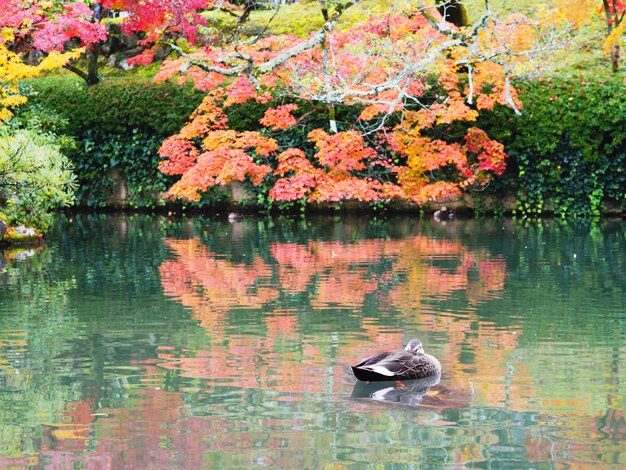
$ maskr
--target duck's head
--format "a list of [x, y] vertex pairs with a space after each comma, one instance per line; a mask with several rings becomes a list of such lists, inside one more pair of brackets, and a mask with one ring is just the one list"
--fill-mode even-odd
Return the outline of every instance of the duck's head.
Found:
[[406, 351], [409, 351], [413, 353], [413, 354], [424, 353], [423, 345], [419, 339], [413, 339], [408, 342], [408, 343], [405, 348]]

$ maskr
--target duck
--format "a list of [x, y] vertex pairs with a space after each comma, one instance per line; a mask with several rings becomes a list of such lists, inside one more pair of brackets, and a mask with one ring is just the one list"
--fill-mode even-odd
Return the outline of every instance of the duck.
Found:
[[228, 220], [230, 223], [234, 223], [239, 222], [243, 219], [243, 215], [239, 214], [240, 213], [231, 212], [228, 216]]
[[376, 381], [393, 381], [414, 380], [441, 374], [441, 365], [438, 359], [431, 355], [425, 353], [422, 343], [419, 339], [411, 339], [404, 349], [392, 352], [384, 352], [366, 358], [357, 364], [351, 367], [356, 378], [361, 381], [371, 382]]
[[439, 222], [451, 220], [455, 219], [454, 218], [454, 211], [450, 209], [449, 210], [446, 206], [442, 206], [440, 209], [435, 212], [433, 216], [436, 221]]

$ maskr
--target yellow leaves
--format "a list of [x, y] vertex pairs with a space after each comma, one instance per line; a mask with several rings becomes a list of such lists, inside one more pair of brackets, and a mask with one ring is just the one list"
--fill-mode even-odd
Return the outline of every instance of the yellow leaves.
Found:
[[9, 95], [1, 98], [0, 99], [0, 105], [3, 107], [12, 107], [17, 106], [23, 104], [27, 101], [26, 97], [24, 97], [20, 95]]
[[12, 42], [15, 38], [15, 36], [14, 32], [12, 28], [3, 28], [0, 32], [1, 43], [8, 43]]
[[581, 26], [588, 22], [592, 16], [591, 12], [593, 12], [598, 3], [597, 0], [553, 0], [542, 7], [538, 12], [537, 17], [543, 24], [549, 27], [551, 26], [576, 28]]
[[626, 28], [626, 21], [622, 21], [616, 28], [614, 28], [610, 35], [606, 39], [603, 45], [603, 49], [606, 55], [610, 55], [612, 50], [614, 46], [619, 44], [621, 38]]
[[13, 114], [0, 103], [0, 123], [1, 123], [11, 118]]
[[57, 69], [62, 67], [70, 61], [78, 58], [84, 51], [84, 49], [75, 49], [71, 51], [62, 53], [55, 51], [50, 52], [41, 62], [37, 67], [37, 71], [36, 74], [38, 75], [43, 72], [52, 70]]
[[[0, 43], [0, 124], [12, 117], [12, 113], [8, 108], [20, 105], [26, 102], [26, 98], [20, 95], [17, 86], [19, 80], [38, 76], [45, 72], [63, 67], [68, 62], [79, 57], [83, 50], [79, 49], [69, 52], [62, 53], [58, 52], [52, 52], [41, 61], [39, 65], [34, 66], [28, 65], [23, 63], [18, 55], [8, 49], [4, 44]], [[1, 35], [3, 39], [11, 38], [13, 33], [3, 29]]]

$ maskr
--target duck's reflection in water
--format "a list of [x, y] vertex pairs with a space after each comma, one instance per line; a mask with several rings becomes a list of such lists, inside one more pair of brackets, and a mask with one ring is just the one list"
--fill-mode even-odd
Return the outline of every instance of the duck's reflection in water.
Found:
[[390, 403], [395, 403], [412, 406], [419, 406], [427, 392], [435, 385], [439, 383], [441, 376], [438, 374], [420, 379], [405, 381], [391, 381], [369, 382], [357, 381], [353, 389], [351, 396], [353, 398], [361, 398]]

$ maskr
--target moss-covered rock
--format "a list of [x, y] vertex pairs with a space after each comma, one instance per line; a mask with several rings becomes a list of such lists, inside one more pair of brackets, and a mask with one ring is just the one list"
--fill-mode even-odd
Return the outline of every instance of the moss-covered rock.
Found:
[[37, 245], [41, 244], [43, 240], [43, 234], [34, 228], [22, 226], [15, 227], [8, 227], [2, 240], [5, 244], [16, 245]]

